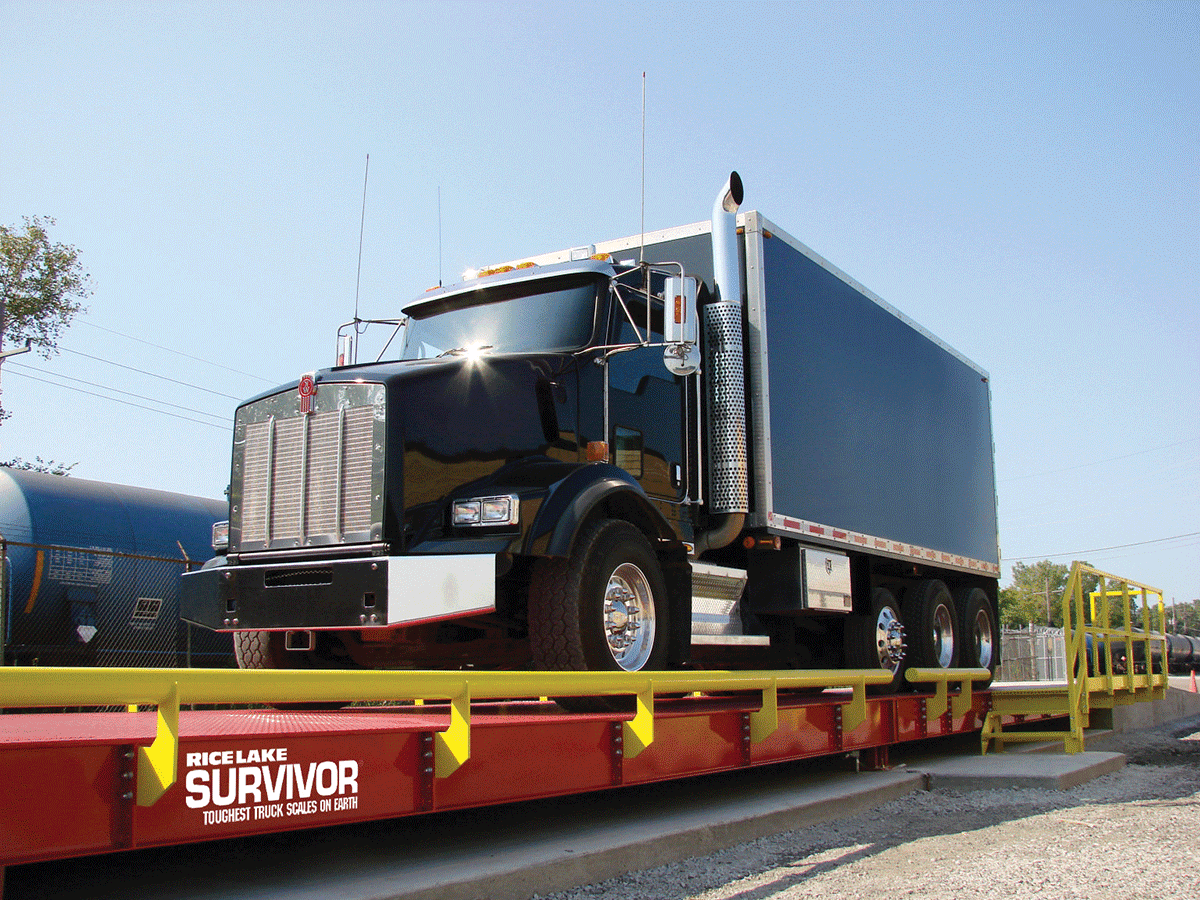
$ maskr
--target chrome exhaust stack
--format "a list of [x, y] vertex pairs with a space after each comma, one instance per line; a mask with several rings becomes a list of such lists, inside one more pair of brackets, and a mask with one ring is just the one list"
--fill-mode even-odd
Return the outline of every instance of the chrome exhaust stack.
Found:
[[713, 529], [698, 536], [695, 554], [726, 545], [734, 540], [740, 532], [749, 508], [749, 485], [743, 349], [742, 277], [738, 246], [736, 214], [743, 198], [743, 186], [738, 173], [732, 172], [713, 205], [711, 233], [713, 252], [714, 288], [717, 300], [704, 307], [705, 342], [707, 361], [707, 387], [709, 462], [708, 506], [711, 512], [730, 515]]

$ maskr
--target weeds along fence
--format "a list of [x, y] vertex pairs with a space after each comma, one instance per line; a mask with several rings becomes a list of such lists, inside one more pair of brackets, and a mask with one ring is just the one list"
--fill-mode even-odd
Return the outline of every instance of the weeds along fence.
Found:
[[1003, 629], [1001, 637], [1001, 664], [996, 680], [1005, 681], [1041, 681], [1060, 682], [1066, 680], [1066, 642], [1063, 628], [1031, 625], [1022, 629]]
[[4, 665], [176, 667], [224, 667], [233, 665], [232, 638], [227, 634], [217, 634], [183, 621], [179, 614], [180, 579], [184, 572], [198, 564], [187, 559], [137, 555], [105, 549], [32, 544], [0, 539], [0, 592], [3, 614], [0, 620]]

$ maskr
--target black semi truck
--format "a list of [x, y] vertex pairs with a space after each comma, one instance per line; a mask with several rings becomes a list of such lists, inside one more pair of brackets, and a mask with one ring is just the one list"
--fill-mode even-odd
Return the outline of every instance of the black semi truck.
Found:
[[[908, 665], [995, 668], [999, 657], [997, 590], [999, 559], [988, 375], [756, 212], [739, 212], [743, 184], [734, 172], [716, 198], [711, 221], [523, 260], [426, 293], [391, 320], [353, 321], [339, 331], [339, 363], [243, 403], [235, 417], [228, 532], [204, 570], [185, 576], [183, 615], [207, 628], [232, 632], [242, 667], [508, 668], [641, 670], [680, 667], [882, 667], [900, 678]], [[389, 335], [377, 360], [358, 361], [368, 325]]]

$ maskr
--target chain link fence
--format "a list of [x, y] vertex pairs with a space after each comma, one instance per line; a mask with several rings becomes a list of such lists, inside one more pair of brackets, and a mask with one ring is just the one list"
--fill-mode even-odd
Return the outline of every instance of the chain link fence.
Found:
[[194, 565], [188, 560], [135, 555], [104, 549], [30, 544], [0, 539], [0, 592], [3, 614], [0, 624], [4, 665], [172, 667], [226, 667], [234, 665], [231, 635], [211, 632], [180, 619], [178, 601], [181, 575]]
[[1066, 649], [1064, 629], [1031, 625], [1024, 629], [1007, 629], [1002, 630], [1001, 664], [996, 677], [998, 681], [1048, 681], [1053, 682], [1066, 680]]

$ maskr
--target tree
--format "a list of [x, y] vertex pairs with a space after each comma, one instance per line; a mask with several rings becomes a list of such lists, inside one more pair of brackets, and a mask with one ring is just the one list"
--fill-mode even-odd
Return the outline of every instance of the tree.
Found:
[[1200, 635], [1200, 600], [1174, 602], [1166, 608], [1166, 613], [1168, 628], [1172, 633], [1180, 633], [1192, 635]]
[[44, 460], [38, 455], [33, 462], [27, 461], [19, 457], [6, 461], [0, 462], [0, 466], [19, 470], [39, 472], [49, 474], [67, 476], [77, 463], [67, 464]]
[[[1000, 590], [1000, 606], [1001, 622], [1004, 627], [1015, 627], [1033, 624], [1051, 625], [1057, 627], [1063, 625], [1062, 598], [1070, 573], [1070, 566], [1043, 560], [1030, 565], [1018, 562], [1014, 564], [1012, 571], [1013, 584]], [[1085, 598], [1089, 592], [1097, 589], [1098, 581], [1096, 576], [1085, 573], [1082, 586]]]
[[[83, 308], [81, 301], [91, 294], [90, 277], [79, 261], [77, 248], [50, 240], [47, 228], [56, 224], [52, 217], [25, 217], [23, 227], [0, 225], [0, 352], [5, 340], [38, 348], [43, 357], [48, 358], [56, 352], [59, 334]], [[0, 405], [0, 422], [9, 414]]]

